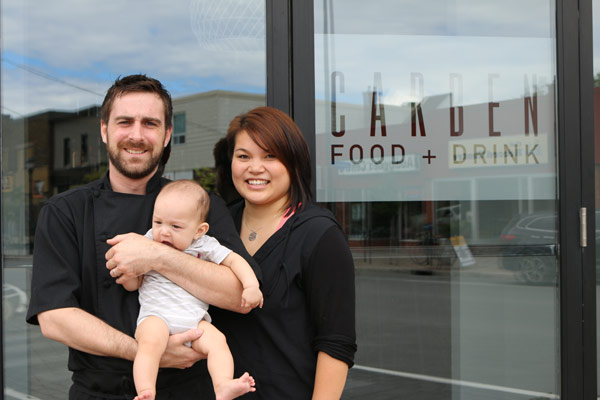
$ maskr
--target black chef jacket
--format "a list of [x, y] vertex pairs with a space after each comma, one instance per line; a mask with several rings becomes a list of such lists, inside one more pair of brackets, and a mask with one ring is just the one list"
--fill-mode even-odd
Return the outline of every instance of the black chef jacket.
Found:
[[[116, 235], [131, 232], [143, 234], [150, 228], [154, 202], [160, 190], [168, 181], [157, 174], [148, 182], [145, 196], [113, 192], [107, 174], [104, 178], [78, 188], [53, 196], [43, 208], [38, 219], [34, 244], [32, 286], [27, 322], [38, 325], [37, 315], [44, 311], [61, 308], [74, 307], [80, 308], [98, 317], [117, 329], [133, 337], [135, 331], [139, 307], [137, 291], [129, 292], [115, 282], [105, 265], [105, 253], [110, 249], [105, 240]], [[68, 368], [72, 371], [74, 384], [71, 390], [71, 398], [131, 398], [135, 393], [132, 375], [132, 361], [94, 355], [69, 348]], [[160, 369], [157, 382], [157, 398], [201, 399], [197, 387], [207, 374], [205, 360], [187, 369]], [[211, 205], [208, 218], [211, 234], [227, 247], [249, 259], [223, 201], [211, 193]], [[172, 390], [182, 390], [179, 395]]]

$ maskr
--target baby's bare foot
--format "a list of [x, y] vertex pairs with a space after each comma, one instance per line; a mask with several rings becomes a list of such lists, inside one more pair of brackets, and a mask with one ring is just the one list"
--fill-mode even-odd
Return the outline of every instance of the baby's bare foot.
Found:
[[240, 377], [241, 378], [229, 380], [222, 382], [218, 385], [216, 385], [215, 390], [216, 400], [231, 400], [244, 394], [250, 392], [256, 391], [254, 378], [246, 372]]
[[143, 390], [139, 395], [134, 398], [134, 400], [154, 400], [155, 398], [155, 394], [153, 390], [147, 389], [148, 390]]

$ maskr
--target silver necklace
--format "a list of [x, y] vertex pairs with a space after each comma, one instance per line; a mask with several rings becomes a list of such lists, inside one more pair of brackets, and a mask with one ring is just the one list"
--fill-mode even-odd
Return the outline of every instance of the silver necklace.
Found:
[[[251, 228], [246, 222], [244, 218], [242, 218], [243, 222], [246, 227], [250, 232], [248, 236], [248, 240], [251, 241], [255, 241], [258, 236], [258, 231], [259, 231], [269, 224], [270, 222], [265, 224], [260, 227], [256, 229]], [[281, 213], [277, 213], [268, 221], [270, 221], [274, 218], [281, 215]]]

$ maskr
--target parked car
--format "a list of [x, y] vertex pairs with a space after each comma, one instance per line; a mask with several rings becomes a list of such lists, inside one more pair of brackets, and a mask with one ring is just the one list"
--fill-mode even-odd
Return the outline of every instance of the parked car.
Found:
[[[514, 271], [519, 279], [532, 284], [552, 284], [557, 282], [558, 265], [557, 252], [557, 232], [558, 224], [556, 214], [551, 212], [541, 212], [517, 216], [512, 219], [503, 230], [500, 237], [503, 246], [501, 263], [503, 268]], [[600, 213], [596, 212], [596, 266], [600, 265], [600, 252], [598, 247], [600, 236]]]

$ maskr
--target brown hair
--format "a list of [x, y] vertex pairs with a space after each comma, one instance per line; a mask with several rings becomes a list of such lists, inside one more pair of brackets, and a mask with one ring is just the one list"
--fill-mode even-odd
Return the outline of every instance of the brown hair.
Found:
[[197, 214], [200, 222], [205, 222], [210, 206], [210, 197], [204, 188], [196, 181], [183, 179], [170, 182], [161, 189], [159, 195], [168, 192], [178, 191], [187, 194], [185, 195], [195, 196], [196, 200]]
[[[172, 127], [173, 109], [171, 95], [159, 80], [147, 76], [143, 74], [124, 76], [123, 78], [117, 78], [113, 85], [109, 88], [103, 101], [101, 108], [101, 120], [107, 125], [110, 114], [115, 99], [128, 93], [138, 92], [153, 93], [157, 94], [161, 99], [163, 103], [165, 111], [165, 128], [168, 129]], [[164, 168], [169, 158], [171, 147], [170, 141], [163, 151], [161, 162], [161, 168]]]
[[226, 137], [229, 162], [232, 160], [236, 137], [239, 132], [245, 131], [249, 136], [259, 147], [275, 156], [285, 166], [290, 177], [289, 204], [290, 211], [301, 207], [312, 200], [311, 181], [311, 168], [309, 148], [299, 128], [289, 116], [280, 110], [270, 107], [259, 107], [237, 116], [230, 123]]

